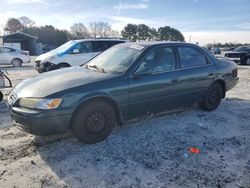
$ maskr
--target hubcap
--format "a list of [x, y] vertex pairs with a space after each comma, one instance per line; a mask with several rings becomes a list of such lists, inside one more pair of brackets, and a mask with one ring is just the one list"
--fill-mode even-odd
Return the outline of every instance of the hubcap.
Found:
[[218, 98], [218, 94], [217, 90], [213, 89], [215, 90], [210, 91], [209, 95], [208, 96], [208, 103], [212, 105], [212, 104], [216, 103], [216, 102]]
[[105, 126], [106, 120], [106, 119], [103, 113], [101, 112], [95, 112], [91, 114], [90, 114], [88, 118], [87, 119], [86, 125], [87, 125], [86, 127], [88, 131], [93, 133], [97, 133], [103, 130]]

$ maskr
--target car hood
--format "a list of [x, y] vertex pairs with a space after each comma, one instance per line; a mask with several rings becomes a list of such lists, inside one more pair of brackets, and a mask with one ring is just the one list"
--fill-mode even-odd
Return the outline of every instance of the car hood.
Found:
[[12, 94], [18, 98], [29, 97], [38, 98], [42, 98], [55, 93], [61, 91], [75, 87], [84, 85], [116, 77], [119, 75], [92, 71], [94, 70], [89, 70], [84, 67], [71, 67], [69, 68], [61, 69], [41, 74], [35, 77], [31, 78], [25, 80], [19, 84], [13, 89]]
[[35, 61], [42, 61], [50, 57], [57, 55], [54, 51], [50, 51], [50, 52], [45, 53], [38, 56]]

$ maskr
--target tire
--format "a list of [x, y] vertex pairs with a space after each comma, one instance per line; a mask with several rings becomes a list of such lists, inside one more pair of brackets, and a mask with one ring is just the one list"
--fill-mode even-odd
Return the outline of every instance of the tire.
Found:
[[114, 110], [111, 105], [106, 102], [102, 100], [93, 100], [95, 101], [88, 102], [80, 106], [76, 111], [73, 116], [72, 123], [72, 130], [73, 134], [78, 140], [83, 142], [87, 144], [93, 144], [102, 141], [109, 136], [113, 129], [115, 125], [116, 121], [115, 114]]
[[0, 90], [0, 103], [3, 99], [3, 94]]
[[21, 67], [23, 62], [21, 61], [23, 60], [17, 59], [13, 59], [11, 62], [11, 63], [13, 66], [14, 67]]
[[219, 105], [221, 101], [223, 95], [223, 91], [221, 85], [217, 83], [215, 83], [210, 86], [210, 87], [207, 91], [207, 92], [200, 103], [199, 104], [200, 108], [207, 111], [211, 111], [216, 109]]
[[70, 65], [66, 63], [62, 63], [58, 64], [56, 68], [59, 69], [66, 68], [70, 67]]
[[42, 70], [38, 70], [37, 69], [38, 73], [42, 73], [46, 71]]
[[250, 64], [250, 58], [248, 57], [246, 58], [242, 61], [239, 63], [242, 65], [246, 65]]
[[250, 56], [246, 61], [246, 65], [250, 65]]

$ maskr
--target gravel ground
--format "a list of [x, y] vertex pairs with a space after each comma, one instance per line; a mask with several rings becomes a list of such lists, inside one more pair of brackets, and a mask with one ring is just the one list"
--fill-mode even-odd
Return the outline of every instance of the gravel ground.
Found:
[[[5, 90], [5, 100], [0, 103], [0, 186], [6, 188], [11, 187], [15, 188], [42, 187], [60, 188], [65, 187], [158, 187], [177, 187], [194, 188], [210, 187], [221, 188], [225, 187], [234, 188], [250, 188], [250, 84], [250, 67], [239, 66], [240, 83], [234, 89], [227, 93], [227, 97], [222, 102], [219, 108], [212, 112], [205, 112], [194, 106], [174, 112], [153, 116], [144, 117], [142, 121], [129, 123], [120, 128], [116, 128], [110, 137], [103, 142], [93, 145], [86, 145], [77, 141], [69, 135], [54, 137], [36, 137], [18, 130], [10, 119], [5, 103], [9, 90]], [[15, 85], [23, 79], [37, 75], [30, 64], [20, 68], [5, 67], [9, 74]], [[196, 147], [200, 149], [200, 154], [194, 154], [187, 151], [191, 147]]]

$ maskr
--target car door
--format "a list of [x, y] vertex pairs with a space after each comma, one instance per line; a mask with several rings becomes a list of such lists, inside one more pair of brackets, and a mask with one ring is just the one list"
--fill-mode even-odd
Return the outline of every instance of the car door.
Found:
[[80, 42], [77, 44], [65, 54], [62, 58], [59, 63], [63, 63], [64, 62], [68, 63], [72, 66], [79, 66], [86, 63], [87, 62], [92, 58], [94, 57], [96, 53], [94, 51], [93, 53], [92, 45], [91, 41], [83, 41], [85, 42]]
[[169, 108], [174, 101], [174, 95], [175, 91], [172, 90], [174, 84], [173, 81], [174, 71], [176, 67], [176, 55], [174, 49], [170, 47], [166, 46], [164, 47], [158, 47], [152, 50], [145, 56], [140, 64], [129, 78], [129, 114], [130, 118], [150, 112], [159, 112], [168, 108]]
[[11, 52], [12, 52], [10, 48], [4, 47], [0, 47], [0, 64], [10, 64], [12, 59], [12, 56]]
[[188, 104], [200, 101], [209, 87], [213, 82], [216, 75], [216, 67], [212, 62], [206, 55], [206, 54], [199, 49], [195, 47], [187, 46], [177, 46], [178, 57], [179, 63], [177, 71], [175, 73], [175, 79], [176, 83], [174, 88], [177, 94], [178, 101], [178, 105], [182, 106]]

